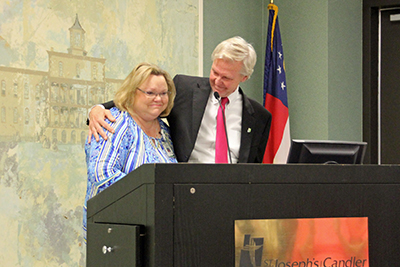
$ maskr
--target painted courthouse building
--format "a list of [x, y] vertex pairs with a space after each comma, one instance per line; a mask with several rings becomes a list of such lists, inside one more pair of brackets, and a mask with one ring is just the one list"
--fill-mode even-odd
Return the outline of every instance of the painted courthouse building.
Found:
[[67, 53], [56, 52], [51, 49], [48, 53], [49, 67], [48, 72], [0, 66], [0, 123], [1, 127], [0, 136], [0, 141], [8, 142], [13, 141], [41, 142], [44, 148], [57, 149], [57, 144], [84, 144], [87, 136], [86, 120], [89, 109], [95, 104], [101, 103], [113, 98], [115, 92], [124, 80], [105, 78], [105, 65], [106, 59], [87, 56], [85, 49], [85, 32], [76, 16], [75, 22], [70, 29], [70, 46]]

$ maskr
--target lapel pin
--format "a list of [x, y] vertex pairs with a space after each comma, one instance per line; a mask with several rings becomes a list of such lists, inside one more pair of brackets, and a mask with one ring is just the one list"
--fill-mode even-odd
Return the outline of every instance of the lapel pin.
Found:
[[247, 133], [251, 133], [251, 128], [248, 128], [247, 131]]

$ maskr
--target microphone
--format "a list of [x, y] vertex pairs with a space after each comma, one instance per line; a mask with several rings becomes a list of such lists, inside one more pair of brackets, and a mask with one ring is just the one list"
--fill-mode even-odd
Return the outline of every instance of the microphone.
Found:
[[218, 92], [215, 91], [214, 94], [214, 96], [217, 100], [222, 111], [223, 120], [225, 133], [227, 142], [227, 146], [229, 159], [230, 163], [232, 164], [231, 152], [230, 149], [228, 137], [226, 123], [225, 113], [221, 103], [221, 98]]

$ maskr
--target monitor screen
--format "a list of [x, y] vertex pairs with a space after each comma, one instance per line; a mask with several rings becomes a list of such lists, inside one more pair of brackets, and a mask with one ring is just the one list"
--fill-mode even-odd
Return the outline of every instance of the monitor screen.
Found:
[[363, 162], [367, 144], [366, 142], [331, 141], [309, 140], [292, 140], [287, 163], [306, 163], [339, 164], [362, 164]]

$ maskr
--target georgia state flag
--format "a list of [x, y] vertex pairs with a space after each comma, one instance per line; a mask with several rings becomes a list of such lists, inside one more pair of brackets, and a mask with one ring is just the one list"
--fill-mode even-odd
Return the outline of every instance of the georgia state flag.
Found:
[[264, 156], [263, 163], [286, 163], [290, 147], [290, 140], [289, 117], [285, 70], [282, 41], [279, 28], [278, 17], [278, 7], [273, 4], [269, 4], [269, 19], [267, 39], [265, 60], [264, 77], [264, 107], [271, 112], [272, 116], [271, 128], [269, 138]]

